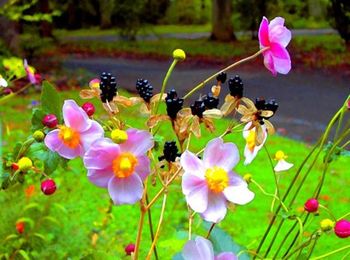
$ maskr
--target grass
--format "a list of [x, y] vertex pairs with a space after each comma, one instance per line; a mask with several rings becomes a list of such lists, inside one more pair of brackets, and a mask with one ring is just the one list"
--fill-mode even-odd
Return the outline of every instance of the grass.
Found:
[[[139, 213], [139, 206], [126, 206], [112, 207], [112, 218], [105, 229], [101, 229], [101, 224], [106, 215], [105, 211], [109, 200], [107, 191], [96, 187], [87, 180], [85, 171], [80, 159], [70, 161], [68, 170], [58, 169], [52, 176], [58, 184], [58, 191], [50, 197], [42, 195], [39, 189], [39, 178], [33, 174], [26, 177], [26, 183], [13, 186], [10, 190], [0, 191], [0, 202], [3, 207], [0, 219], [2, 226], [0, 230], [0, 241], [15, 231], [15, 223], [18, 218], [29, 215], [35, 220], [41, 216], [34, 209], [24, 212], [24, 208], [30, 202], [34, 202], [49, 210], [57, 222], [44, 223], [35, 230], [44, 235], [48, 242], [37, 245], [34, 253], [40, 259], [50, 258], [57, 259], [67, 258], [76, 259], [127, 259], [123, 251], [124, 246], [135, 240]], [[237, 243], [256, 249], [259, 240], [266, 228], [270, 217], [271, 198], [263, 195], [253, 184], [251, 189], [255, 192], [256, 196], [252, 203], [231, 209], [224, 220], [219, 225], [231, 235]], [[158, 247], [160, 259], [168, 259], [181, 249], [186, 239], [187, 220], [187, 208], [178, 182], [169, 189], [169, 200]], [[4, 152], [9, 151], [15, 142], [29, 135], [30, 129], [30, 110], [27, 105], [33, 100], [38, 99], [38, 94], [18, 97], [0, 108], [1, 120], [4, 126], [3, 147]], [[321, 204], [327, 205], [338, 218], [348, 212], [350, 178], [348, 173], [349, 158], [342, 157], [331, 165], [320, 200]], [[306, 144], [278, 136], [270, 136], [267, 142], [267, 147], [271, 153], [281, 150], [288, 154], [288, 160], [297, 165], [291, 170], [281, 174], [281, 186], [283, 191], [295, 173], [297, 167], [311, 148]], [[262, 150], [251, 165], [245, 167], [241, 161], [234, 170], [241, 175], [248, 173], [270, 193], [274, 193], [274, 178], [265, 152]], [[322, 170], [321, 162], [317, 162], [301, 194], [292, 207], [296, 213], [300, 213], [305, 200], [310, 197]], [[315, 256], [321, 255], [337, 248], [347, 245], [349, 241], [338, 239], [333, 233], [322, 235], [314, 252]], [[191, 150], [196, 151], [205, 146], [207, 141], [223, 132], [228, 123], [227, 119], [216, 122], [217, 130], [213, 135], [202, 129], [203, 137], [191, 143]], [[145, 128], [145, 118], [140, 116], [137, 108], [128, 108], [123, 118], [134, 127]], [[304, 240], [316, 229], [320, 220], [329, 217], [326, 212], [321, 211], [319, 216], [315, 216], [311, 224], [305, 229]], [[242, 155], [244, 141], [240, 133], [227, 136], [225, 141], [231, 141], [237, 144]], [[193, 228], [194, 234], [205, 235], [201, 219], [196, 215]], [[147, 224], [143, 236], [141, 257], [147, 253], [149, 234]], [[167, 140], [175, 138], [169, 130], [170, 124], [163, 123], [160, 132]], [[27, 200], [23, 190], [32, 182], [36, 187], [35, 195]], [[77, 91], [62, 92], [63, 98], [74, 98], [80, 105], [84, 102], [78, 98]], [[152, 208], [153, 222], [157, 224], [161, 203], [161, 200]], [[15, 242], [0, 244], [0, 252], [8, 250]], [[66, 213], [55, 208], [53, 203], [58, 203], [64, 207]], [[98, 232], [98, 239], [95, 246], [92, 240], [93, 232]], [[347, 252], [342, 252], [326, 259], [338, 259]], [[160, 189], [159, 185], [151, 189], [150, 198]], [[283, 232], [287, 232], [287, 227], [295, 222], [289, 219]], [[97, 113], [102, 114], [101, 106], [97, 106]]]

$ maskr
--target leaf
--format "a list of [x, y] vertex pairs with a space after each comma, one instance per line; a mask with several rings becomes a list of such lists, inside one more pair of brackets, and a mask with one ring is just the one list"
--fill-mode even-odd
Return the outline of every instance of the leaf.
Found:
[[26, 260], [30, 260], [30, 258], [27, 252], [26, 252], [22, 249], [21, 249], [17, 252]]
[[62, 103], [59, 95], [57, 91], [49, 82], [45, 81], [44, 80], [42, 87], [41, 101], [42, 111], [47, 114], [54, 114], [61, 122], [61, 115]]
[[43, 128], [42, 119], [44, 118], [45, 114], [42, 110], [38, 108], [34, 108], [32, 112], [32, 117], [31, 121], [32, 125], [31, 130], [33, 132], [35, 131]]
[[27, 154], [29, 158], [34, 158], [38, 159], [44, 163], [44, 172], [49, 175], [54, 171], [56, 170], [59, 165], [60, 162], [63, 161], [62, 159], [57, 153], [50, 150], [42, 143], [34, 143], [30, 148]]
[[47, 241], [46, 237], [42, 234], [38, 233], [35, 233], [32, 235], [44, 241], [45, 243]]
[[[215, 253], [218, 254], [222, 252], [232, 252], [236, 254], [236, 255], [242, 251], [243, 251], [247, 248], [245, 248], [237, 244], [232, 238], [232, 237], [220, 228], [216, 226], [215, 227], [212, 231], [209, 238], [212, 241]], [[240, 253], [239, 259], [242, 260], [249, 260], [250, 258], [249, 254], [245, 253], [241, 254]], [[206, 230], [209, 230], [211, 226], [211, 223], [205, 222], [203, 224]]]
[[58, 203], [53, 203], [53, 206], [60, 210], [62, 212], [66, 214], [67, 214], [67, 212], [66, 208], [62, 205]]
[[24, 222], [29, 224], [32, 229], [34, 226], [34, 222], [31, 218], [27, 217], [21, 217], [23, 218], [19, 218], [16, 222]]
[[40, 204], [36, 203], [32, 202], [34, 203], [31, 203], [25, 206], [23, 210], [24, 212], [32, 209], [36, 209], [41, 212], [42, 210], [42, 206], [41, 208]]
[[50, 222], [57, 225], [60, 225], [60, 222], [55, 218], [51, 216], [46, 216], [42, 218], [42, 221], [45, 221]]
[[14, 239], [17, 239], [18, 237], [18, 235], [16, 234], [11, 234], [7, 236], [4, 240], [6, 241]]
[[177, 254], [173, 256], [172, 260], [184, 260], [184, 258], [183, 258], [181, 253], [182, 252], [178, 253]]

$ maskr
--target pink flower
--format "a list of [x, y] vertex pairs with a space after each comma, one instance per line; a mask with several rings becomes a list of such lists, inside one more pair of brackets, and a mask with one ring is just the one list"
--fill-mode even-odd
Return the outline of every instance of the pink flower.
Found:
[[234, 166], [239, 162], [239, 154], [236, 145], [232, 143], [224, 143], [221, 138], [215, 138], [208, 143], [205, 149], [202, 162], [196, 155], [188, 151], [184, 152], [181, 157], [181, 164], [185, 172], [182, 178], [182, 190], [190, 207], [196, 212], [200, 213], [205, 220], [216, 223], [221, 221], [225, 217], [227, 209], [227, 201], [241, 205], [246, 204], [254, 198], [254, 194], [248, 189], [247, 184], [240, 176], [231, 171]]
[[291, 67], [291, 60], [288, 52], [286, 48], [291, 39], [291, 31], [287, 29], [284, 25], [284, 18], [280, 17], [276, 17], [269, 23], [267, 18], [263, 17], [258, 33], [260, 48], [264, 48], [269, 47], [269, 49], [263, 52], [264, 59], [264, 63], [267, 69], [271, 71], [274, 76], [278, 74], [276, 73], [286, 74], [290, 71]]
[[127, 129], [127, 140], [123, 143], [117, 144], [106, 138], [100, 139], [94, 142], [90, 149], [86, 153], [84, 157], [84, 162], [85, 166], [88, 170], [88, 177], [91, 182], [100, 187], [107, 188], [110, 195], [115, 204], [133, 204], [141, 199], [143, 192], [143, 182], [150, 172], [150, 161], [146, 154], [147, 151], [153, 147], [154, 143], [150, 132], [134, 129]]
[[350, 237], [350, 221], [343, 219], [336, 222], [334, 229], [335, 233], [339, 238], [345, 238]]
[[31, 84], [35, 85], [39, 83], [37, 79], [37, 77], [34, 72], [34, 69], [28, 65], [28, 63], [26, 59], [25, 58], [23, 62], [24, 68], [25, 70], [29, 81], [30, 81]]
[[102, 138], [104, 134], [103, 128], [96, 121], [89, 119], [86, 113], [82, 108], [78, 106], [74, 100], [65, 100], [63, 107], [63, 116], [65, 125], [59, 125], [58, 128], [52, 131], [47, 134], [44, 141], [46, 146], [52, 151], [56, 152], [61, 156], [68, 159], [72, 159], [79, 156], [83, 156], [90, 146], [92, 142], [99, 138]]
[[190, 240], [186, 243], [182, 252], [182, 257], [186, 260], [194, 260], [198, 259], [213, 260], [235, 260], [239, 258], [232, 253], [230, 252], [223, 252], [216, 256], [214, 256], [214, 253], [212, 243], [208, 240], [200, 236], [196, 236], [195, 240]]

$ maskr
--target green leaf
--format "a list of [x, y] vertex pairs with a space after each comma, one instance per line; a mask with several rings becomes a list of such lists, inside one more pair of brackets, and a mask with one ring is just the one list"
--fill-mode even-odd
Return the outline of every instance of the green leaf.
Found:
[[61, 115], [62, 103], [59, 95], [57, 91], [49, 82], [45, 81], [44, 81], [42, 85], [41, 103], [42, 111], [46, 114], [55, 114], [59, 121], [61, 121]]
[[24, 212], [32, 209], [36, 209], [41, 212], [42, 210], [42, 206], [41, 208], [40, 204], [36, 203], [32, 202], [34, 203], [31, 203], [25, 206], [23, 210]]
[[46, 237], [42, 234], [38, 233], [34, 233], [33, 236], [38, 238], [44, 241], [44, 242], [48, 242], [47, 241]]
[[14, 239], [17, 239], [18, 237], [18, 235], [16, 234], [11, 234], [7, 236], [4, 240], [6, 241]]
[[[232, 252], [236, 254], [237, 255], [242, 251], [243, 251], [247, 248], [245, 248], [237, 244], [232, 238], [232, 237], [219, 227], [215, 226], [210, 235], [209, 239], [212, 241], [215, 253], [218, 254], [222, 252]], [[241, 253], [239, 257], [240, 260], [249, 260], [250, 258], [249, 254], [245, 253]], [[211, 223], [205, 222], [203, 224], [206, 230], [209, 230], [211, 226]]]
[[42, 120], [45, 115], [45, 114], [42, 110], [38, 108], [34, 108], [32, 111], [32, 117], [31, 121], [32, 125], [31, 130], [33, 132], [35, 131], [43, 128]]
[[32, 229], [34, 226], [34, 222], [31, 218], [27, 217], [21, 217], [23, 218], [19, 218], [16, 222], [24, 222], [29, 224]]
[[53, 152], [46, 147], [43, 143], [34, 143], [30, 148], [27, 154], [29, 156], [27, 157], [38, 159], [44, 163], [44, 172], [49, 175], [54, 171], [56, 170], [62, 160], [62, 158], [55, 152]]
[[17, 252], [26, 260], [30, 260], [30, 258], [27, 252], [26, 252], [22, 249], [21, 249]]
[[53, 203], [53, 206], [60, 210], [62, 212], [66, 214], [67, 214], [67, 212], [66, 208], [62, 205], [58, 203]]
[[45, 221], [50, 222], [57, 225], [60, 225], [60, 222], [55, 218], [51, 216], [46, 216], [42, 218], [42, 221]]

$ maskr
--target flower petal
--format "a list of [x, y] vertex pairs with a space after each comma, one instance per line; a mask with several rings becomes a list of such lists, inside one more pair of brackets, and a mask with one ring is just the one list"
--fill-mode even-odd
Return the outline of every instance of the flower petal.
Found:
[[81, 157], [84, 156], [85, 151], [84, 151], [83, 147], [79, 144], [77, 147], [72, 149], [73, 148], [68, 147], [63, 144], [55, 151], [59, 154], [59, 155], [67, 159], [73, 159], [77, 157]]
[[208, 196], [208, 204], [207, 208], [201, 215], [204, 219], [205, 220], [209, 222], [217, 223], [224, 219], [225, 216], [227, 211], [226, 204], [226, 200], [224, 196], [220, 193], [219, 194], [215, 194], [209, 191]]
[[101, 138], [97, 140], [96, 140], [90, 148], [85, 154], [83, 159], [85, 167], [89, 170], [101, 170], [112, 166], [112, 163], [115, 158], [120, 154], [120, 147], [109, 139], [107, 138]]
[[121, 144], [120, 145], [122, 151], [125, 152], [130, 152], [134, 154], [135, 156], [144, 155], [147, 151], [153, 147], [154, 143], [152, 135], [147, 131], [130, 128], [131, 129], [126, 130], [128, 137], [127, 141]]
[[88, 172], [87, 176], [90, 181], [97, 186], [104, 188], [107, 188], [110, 180], [114, 175], [113, 176], [113, 172], [112, 168], [107, 168], [105, 169], [100, 170], [94, 169], [88, 170]]
[[145, 155], [140, 155], [142, 156], [138, 156], [137, 159], [138, 162], [135, 168], [135, 171], [139, 176], [142, 180], [142, 181], [146, 179], [146, 178], [150, 173], [151, 172], [150, 167], [150, 159]]
[[269, 46], [270, 41], [269, 40], [269, 30], [268, 19], [264, 16], [260, 24], [259, 30], [258, 32], [258, 36], [259, 40], [260, 48], [264, 47]]
[[195, 240], [191, 240], [186, 243], [182, 252], [182, 257], [186, 260], [193, 260], [197, 259], [206, 260], [213, 260], [214, 258], [214, 254], [213, 247], [210, 241], [202, 237], [198, 236]]
[[267, 69], [275, 76], [277, 75], [277, 72], [275, 68], [274, 61], [272, 56], [272, 52], [269, 50], [263, 52], [264, 60], [264, 64]]
[[109, 182], [108, 185], [108, 190], [111, 197], [115, 205], [116, 204], [134, 204], [142, 198], [143, 190], [143, 184], [141, 179], [137, 174], [133, 174], [128, 177], [124, 178], [122, 178], [112, 177]]
[[200, 178], [204, 179], [204, 170], [205, 172], [204, 166], [201, 160], [195, 155], [191, 152], [187, 150], [181, 155], [181, 157], [180, 161], [181, 165], [185, 171], [186, 172], [192, 175], [195, 175]]
[[77, 131], [81, 132], [85, 131], [90, 128], [92, 120], [89, 119], [87, 114], [86, 113], [82, 108], [78, 106], [74, 100], [65, 100], [63, 107], [63, 115], [64, 121], [67, 126], [72, 128]]
[[196, 245], [196, 242], [192, 240], [189, 240], [185, 245], [182, 252], [182, 256], [184, 260], [188, 260], [201, 259], [201, 255]]
[[290, 168], [294, 166], [294, 164], [290, 163], [289, 163], [283, 159], [281, 159], [281, 161], [280, 159], [274, 168], [274, 171], [277, 172], [285, 171], [290, 169]]
[[291, 60], [288, 51], [278, 43], [271, 43], [271, 47], [270, 50], [271, 50], [274, 67], [274, 68], [277, 72], [282, 74], [286, 74], [290, 71], [291, 67]]
[[93, 120], [91, 120], [91, 127], [85, 131], [80, 134], [81, 142], [86, 152], [89, 148], [90, 148], [91, 144], [98, 139], [103, 138], [104, 134], [104, 131], [101, 125], [97, 122]]
[[215, 260], [238, 260], [238, 258], [234, 253], [230, 252], [223, 252], [221, 253], [215, 257]]
[[182, 190], [186, 197], [186, 200], [190, 207], [195, 211], [200, 213], [204, 212], [207, 208], [208, 202], [208, 188], [205, 180], [202, 179], [194, 175], [187, 173], [185, 173], [182, 178]]
[[211, 168], [215, 166], [222, 167], [224, 170], [229, 171], [239, 162], [239, 153], [237, 148], [235, 144], [231, 143], [224, 143], [222, 138], [215, 138], [208, 143], [204, 151], [203, 160], [206, 168]]
[[255, 197], [254, 193], [249, 190], [248, 187], [247, 183], [240, 178], [237, 174], [234, 178], [233, 185], [231, 185], [226, 188], [225, 188], [223, 192], [227, 200], [231, 202], [236, 204], [243, 205], [249, 203]]

